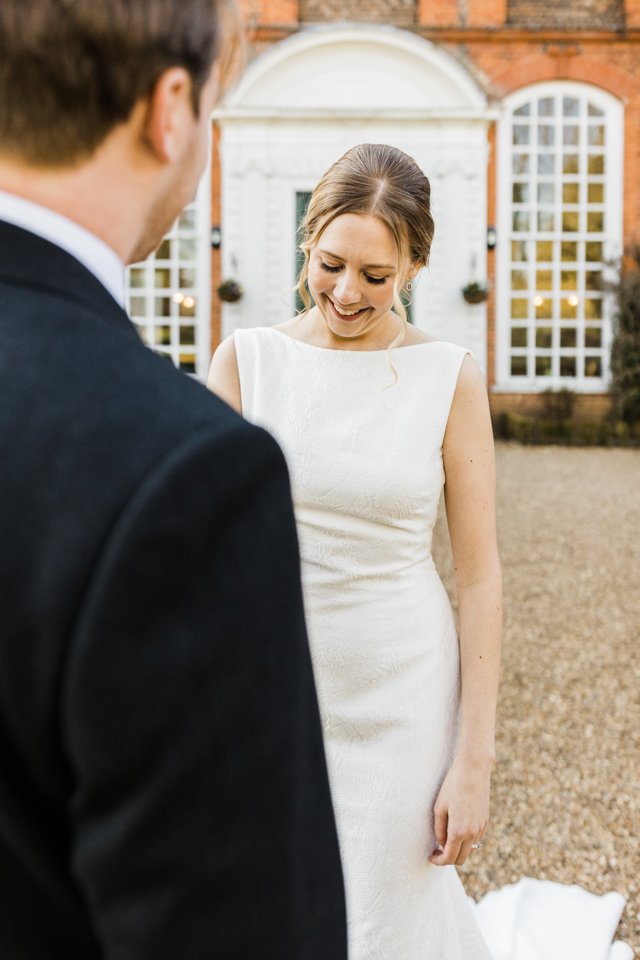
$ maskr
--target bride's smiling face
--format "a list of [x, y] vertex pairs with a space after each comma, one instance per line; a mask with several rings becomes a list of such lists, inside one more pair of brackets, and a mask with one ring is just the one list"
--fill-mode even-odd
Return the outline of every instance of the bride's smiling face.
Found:
[[332, 334], [342, 339], [364, 338], [375, 329], [381, 332], [386, 325], [394, 321], [390, 311], [394, 301], [394, 284], [399, 268], [399, 253], [395, 239], [389, 227], [378, 217], [362, 214], [343, 214], [331, 221], [310, 251], [308, 274], [309, 289], [319, 311]]

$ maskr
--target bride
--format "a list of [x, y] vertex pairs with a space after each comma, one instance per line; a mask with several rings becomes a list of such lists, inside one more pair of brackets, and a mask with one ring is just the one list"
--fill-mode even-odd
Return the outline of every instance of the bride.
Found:
[[[412, 158], [390, 146], [365, 144], [352, 148], [326, 172], [313, 193], [302, 226], [304, 261], [299, 287], [307, 306], [302, 315], [276, 327], [239, 330], [219, 347], [212, 362], [209, 385], [248, 418], [270, 429], [288, 458], [299, 532], [306, 610], [346, 883], [351, 960], [489, 960], [488, 952], [455, 869], [480, 847], [488, 823], [501, 625], [501, 576], [496, 544], [493, 440], [484, 380], [473, 358], [461, 347], [430, 337], [407, 323], [402, 298], [428, 260], [433, 233], [429, 181]], [[443, 485], [456, 575], [460, 630], [430, 555], [431, 534]]]

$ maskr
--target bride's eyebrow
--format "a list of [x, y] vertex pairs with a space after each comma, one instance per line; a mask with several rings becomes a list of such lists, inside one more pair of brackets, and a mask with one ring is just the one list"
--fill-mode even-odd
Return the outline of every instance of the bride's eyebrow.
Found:
[[[395, 269], [395, 266], [391, 265], [373, 264], [365, 264], [362, 268], [367, 269], [387, 270], [391, 271]], [[327, 250], [321, 248], [317, 248], [322, 255], [330, 257], [344, 263], [344, 259], [337, 255]]]

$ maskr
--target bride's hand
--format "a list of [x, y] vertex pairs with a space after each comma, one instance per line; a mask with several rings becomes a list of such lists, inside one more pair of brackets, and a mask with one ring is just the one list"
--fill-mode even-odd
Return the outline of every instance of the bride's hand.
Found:
[[471, 851], [473, 843], [481, 840], [485, 832], [489, 818], [489, 808], [491, 764], [472, 763], [457, 759], [447, 774], [439, 792], [434, 808], [436, 840], [439, 846], [429, 859], [434, 864], [440, 866], [453, 864], [460, 865], [465, 862]]

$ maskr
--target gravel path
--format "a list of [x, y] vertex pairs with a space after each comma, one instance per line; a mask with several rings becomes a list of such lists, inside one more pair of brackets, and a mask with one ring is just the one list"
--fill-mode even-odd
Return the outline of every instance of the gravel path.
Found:
[[[493, 780], [492, 817], [486, 847], [472, 857], [461, 871], [467, 891], [475, 898], [525, 876], [580, 885], [597, 894], [619, 890], [628, 900], [618, 933], [640, 955], [640, 561], [640, 450], [592, 449], [498, 445], [498, 527], [505, 588], [505, 630], [498, 724], [498, 761]], [[453, 587], [444, 524], [439, 520], [434, 551], [447, 588]]]

